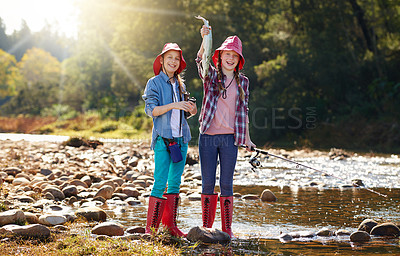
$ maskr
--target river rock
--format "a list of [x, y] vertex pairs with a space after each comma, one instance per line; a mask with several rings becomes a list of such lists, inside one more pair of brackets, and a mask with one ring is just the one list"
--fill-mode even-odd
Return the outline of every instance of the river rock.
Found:
[[125, 201], [128, 205], [132, 206], [141, 204], [141, 201], [135, 198], [131, 198], [131, 197], [125, 200]]
[[90, 176], [87, 175], [83, 177], [79, 180], [85, 183], [87, 187], [90, 187], [92, 185], [92, 181], [90, 177]]
[[52, 226], [65, 224], [67, 222], [67, 218], [65, 216], [49, 214], [46, 214], [39, 217], [39, 223], [48, 226]]
[[276, 202], [277, 200], [276, 196], [274, 194], [271, 190], [267, 189], [266, 189], [262, 192], [261, 196], [261, 200], [264, 202]]
[[353, 232], [350, 236], [350, 241], [353, 242], [366, 242], [371, 240], [371, 238], [369, 234], [365, 231], [355, 231], [357, 232]]
[[257, 195], [252, 194], [248, 194], [243, 196], [242, 195], [242, 199], [247, 200], [258, 200], [259, 198], [259, 196]]
[[379, 224], [375, 221], [371, 219], [366, 219], [359, 225], [358, 230], [361, 231], [367, 231], [365, 232], [370, 233], [373, 227], [374, 227]]
[[201, 226], [196, 226], [191, 229], [188, 233], [186, 238], [191, 242], [195, 242], [200, 241], [206, 243], [216, 243], [225, 244], [230, 242], [231, 240], [230, 236], [226, 233], [217, 229], [210, 228], [206, 228]]
[[32, 197], [28, 196], [21, 196], [16, 199], [23, 203], [34, 203], [35, 201]]
[[290, 235], [286, 233], [283, 233], [285, 234], [281, 234], [279, 237], [279, 240], [282, 242], [288, 242], [294, 239], [293, 238], [291, 235]]
[[49, 175], [53, 174], [53, 171], [52, 171], [48, 169], [43, 168], [43, 169], [40, 170], [40, 173], [45, 176], [49, 176]]
[[105, 222], [95, 226], [92, 230], [92, 233], [98, 235], [116, 236], [120, 236], [124, 235], [124, 233], [123, 226], [120, 224], [112, 222]]
[[378, 236], [392, 236], [396, 237], [400, 236], [400, 230], [398, 226], [392, 223], [382, 223], [384, 224], [380, 224], [373, 227], [370, 233], [371, 235]]
[[144, 234], [145, 232], [145, 228], [143, 227], [136, 226], [138, 227], [131, 227], [126, 230], [126, 233], [131, 234], [135, 234], [139, 233], [140, 234]]
[[[70, 181], [69, 180], [69, 184], [77, 187], [80, 186], [86, 188], [90, 187], [89, 186], [88, 184], [81, 180], [75, 179]], [[90, 176], [89, 179], [90, 181]]]
[[33, 224], [24, 226], [14, 225], [7, 225], [2, 228], [14, 234], [23, 236], [32, 237], [49, 237], [50, 235], [50, 229], [43, 225], [39, 224]]
[[19, 178], [15, 178], [12, 183], [15, 186], [25, 186], [30, 184], [30, 181], [27, 179], [23, 177], [17, 177]]
[[188, 197], [189, 201], [201, 201], [201, 194], [197, 193], [192, 193], [194, 194], [190, 194]]
[[14, 176], [14, 178], [17, 174], [22, 172], [22, 170], [20, 168], [16, 167], [6, 167], [8, 168], [4, 168], [2, 171], [6, 173], [8, 175]]
[[126, 194], [129, 197], [133, 197], [138, 198], [140, 194], [138, 190], [135, 188], [129, 187], [125, 187], [122, 189], [122, 193]]
[[63, 200], [65, 199], [65, 195], [64, 194], [59, 188], [52, 186], [51, 187], [47, 187], [41, 192], [44, 194], [46, 194], [48, 192], [52, 194], [56, 200]]
[[296, 232], [290, 232], [289, 235], [290, 235], [294, 238], [310, 238], [315, 237], [316, 234], [314, 232], [310, 231], [300, 231]]
[[114, 193], [114, 188], [112, 186], [108, 185], [104, 185], [104, 186], [100, 188], [98, 192], [96, 193], [94, 197], [100, 196], [106, 199], [107, 201], [107, 199], [111, 199], [112, 197], [113, 191]]
[[25, 217], [27, 222], [30, 224], [38, 224], [39, 222], [38, 216], [36, 214], [29, 212], [24, 212]]
[[23, 211], [19, 210], [8, 210], [10, 211], [0, 212], [0, 226], [5, 226], [3, 225], [18, 223], [27, 221], [24, 214]]
[[328, 228], [324, 228], [320, 230], [315, 234], [318, 236], [320, 236], [327, 237], [335, 235], [335, 232], [331, 230], [328, 229]]
[[77, 187], [73, 185], [68, 185], [70, 186], [66, 186], [62, 191], [67, 198], [74, 196], [77, 196], [78, 192], [78, 191]]
[[336, 236], [350, 236], [351, 234], [351, 232], [347, 230], [341, 229], [339, 231], [338, 229], [335, 233]]
[[81, 216], [85, 218], [86, 220], [91, 221], [106, 221], [107, 217], [107, 215], [105, 211], [99, 208], [94, 206], [90, 206], [90, 207], [81, 208], [76, 211], [75, 214], [77, 216]]

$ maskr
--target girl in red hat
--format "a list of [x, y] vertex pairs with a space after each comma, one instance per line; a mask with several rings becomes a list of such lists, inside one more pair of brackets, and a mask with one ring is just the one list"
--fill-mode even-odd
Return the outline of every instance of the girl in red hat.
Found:
[[[186, 66], [180, 47], [175, 43], [168, 43], [164, 45], [162, 52], [156, 58], [153, 64], [153, 69], [155, 76], [149, 79], [142, 97], [145, 102], [145, 111], [149, 116], [153, 118], [153, 125], [151, 147], [154, 151], [154, 160], [155, 164], [154, 177], [154, 182], [150, 197], [147, 216], [146, 233], [149, 234], [157, 230], [161, 222], [166, 226], [172, 235], [181, 237], [186, 235], [177, 228], [176, 220], [179, 201], [179, 192], [182, 174], [185, 166], [188, 143], [191, 138], [190, 131], [184, 112], [194, 115], [198, 112], [195, 103], [185, 100], [186, 89], [180, 74]], [[164, 194], [167, 183], [168, 183], [167, 193]]]
[[[229, 36], [215, 52], [212, 57], [215, 68], [210, 64], [206, 77], [202, 76], [203, 72], [201, 62], [201, 57], [204, 51], [203, 44], [199, 50], [196, 61], [200, 77], [203, 81], [204, 91], [201, 112], [199, 117], [200, 127], [199, 150], [202, 178], [202, 218], [204, 227], [211, 228], [215, 218], [218, 196], [214, 191], [216, 179], [217, 160], [219, 159], [220, 169], [220, 202], [222, 230], [233, 237], [232, 228], [233, 200], [233, 176], [235, 168], [238, 150], [238, 146], [245, 145], [250, 149], [255, 147], [249, 136], [248, 119], [249, 80], [240, 72], [245, 62], [242, 52], [242, 43], [238, 36]], [[200, 33], [202, 37], [208, 34], [210, 28], [203, 26]]]

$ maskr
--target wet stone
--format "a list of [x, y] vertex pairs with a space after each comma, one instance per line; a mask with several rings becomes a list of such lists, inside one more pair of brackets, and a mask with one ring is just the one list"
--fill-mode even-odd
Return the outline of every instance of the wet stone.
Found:
[[206, 243], [215, 243], [226, 244], [230, 242], [231, 240], [230, 236], [226, 233], [217, 229], [210, 228], [206, 228], [201, 226], [196, 226], [198, 227], [193, 227], [188, 233], [186, 238], [190, 241], [192, 242], [196, 242], [198, 241]]
[[258, 200], [259, 198], [259, 196], [257, 195], [250, 194], [242, 196], [242, 199], [247, 200]]
[[350, 235], [350, 241], [353, 242], [366, 242], [371, 240], [371, 238], [369, 234], [365, 231], [356, 231]]
[[335, 235], [335, 232], [326, 228], [324, 228], [320, 230], [315, 234], [318, 236], [328, 237], [331, 236]]
[[81, 216], [88, 220], [89, 221], [104, 221], [107, 219], [107, 215], [105, 211], [99, 208], [94, 206], [90, 206], [90, 207], [81, 208], [76, 211], [75, 214], [77, 216]]
[[42, 169], [41, 168], [40, 173], [45, 176], [49, 176], [50, 175], [54, 173], [50, 170], [48, 169]]
[[67, 218], [63, 216], [57, 215], [47, 215], [47, 214], [39, 217], [39, 223], [48, 226], [53, 226], [57, 225], [64, 224], [67, 222]]
[[294, 239], [293, 238], [291, 235], [290, 235], [286, 233], [284, 234], [283, 234], [279, 236], [279, 240], [282, 242], [288, 242]]
[[274, 194], [271, 190], [267, 189], [266, 189], [262, 192], [261, 196], [261, 200], [264, 202], [276, 202], [277, 200], [276, 196]]
[[379, 224], [375, 221], [371, 219], [366, 219], [359, 225], [358, 230], [361, 231], [367, 231], [365, 232], [370, 233], [373, 227], [374, 227]]
[[370, 233], [371, 235], [378, 236], [391, 236], [396, 237], [400, 236], [400, 230], [398, 226], [392, 223], [382, 223], [384, 224], [375, 225], [377, 226], [373, 227]]
[[337, 230], [335, 233], [336, 236], [350, 236], [351, 234], [351, 232], [350, 231], [341, 229], [342, 230]]

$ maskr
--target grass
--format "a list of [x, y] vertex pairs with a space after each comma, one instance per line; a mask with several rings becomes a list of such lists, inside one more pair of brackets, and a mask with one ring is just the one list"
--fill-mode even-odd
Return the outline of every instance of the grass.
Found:
[[39, 239], [9, 238], [4, 238], [4, 235], [0, 236], [0, 241], [1, 255], [47, 255], [45, 256], [60, 255], [70, 256], [79, 255], [180, 255], [181, 253], [180, 249], [172, 245], [165, 245], [160, 241], [154, 240], [150, 241], [138, 240], [126, 240], [119, 238], [116, 239], [110, 238], [103, 240], [95, 239], [89, 235], [81, 235], [73, 236], [61, 234], [52, 234], [48, 239]]

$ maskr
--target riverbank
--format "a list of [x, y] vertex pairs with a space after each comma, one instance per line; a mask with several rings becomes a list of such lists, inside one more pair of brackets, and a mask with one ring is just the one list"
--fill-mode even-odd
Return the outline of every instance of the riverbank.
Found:
[[[191, 243], [185, 240], [172, 240], [167, 236], [158, 244], [141, 233], [146, 221], [147, 199], [152, 185], [153, 154], [147, 141], [105, 141], [92, 148], [89, 143], [85, 146], [69, 145], [59, 137], [41, 137], [49, 141], [39, 141], [40, 135], [26, 135], [25, 140], [0, 139], [0, 177], [4, 180], [0, 195], [3, 213], [12, 211], [14, 217], [25, 215], [26, 223], [14, 218], [24, 228], [6, 227], [9, 232], [26, 232], [40, 224], [48, 229], [40, 231], [50, 234], [45, 240], [40, 238], [28, 239], [18, 238], [3, 234], [1, 243], [13, 254], [19, 246], [26, 255], [43, 247], [51, 256], [55, 247], [59, 249], [61, 256], [82, 252], [100, 255], [109, 251], [118, 255], [132, 253], [131, 246], [140, 243], [136, 247], [145, 246], [149, 251], [148, 255], [166, 255], [168, 251], [176, 249], [178, 253], [194, 255], [209, 251], [219, 254], [225, 252], [256, 254], [276, 253], [283, 250], [292, 251], [309, 254], [316, 243], [320, 243], [318, 255], [331, 255], [332, 249], [325, 243], [345, 243], [345, 255], [353, 255], [349, 235], [357, 230], [358, 225], [366, 218], [376, 219], [380, 224], [389, 221], [396, 223], [400, 220], [398, 205], [400, 198], [398, 176], [399, 156], [369, 154], [365, 156], [340, 150], [328, 151], [268, 149], [272, 153], [319, 168], [342, 178], [348, 182], [297, 167], [291, 163], [270, 157], [259, 156], [261, 167], [252, 170], [249, 160], [254, 155], [240, 148], [234, 182], [235, 201], [233, 225], [234, 233], [239, 238], [227, 246], [216, 245], [212, 247]], [[191, 147], [182, 182], [179, 227], [185, 232], [201, 224], [201, 207], [200, 203], [201, 179], [196, 147]], [[351, 185], [351, 180], [355, 177], [361, 178], [368, 186], [386, 195], [390, 200]], [[329, 228], [333, 233], [345, 228], [348, 235], [323, 237], [316, 234], [323, 228]], [[268, 189], [277, 196], [277, 202], [265, 202], [260, 199], [261, 192]], [[386, 254], [374, 239], [367, 245], [370, 250]], [[102, 224], [117, 233], [99, 235], [96, 230], [102, 229]], [[94, 213], [103, 217], [95, 221], [80, 218]], [[221, 221], [218, 211], [214, 226], [220, 229]], [[392, 248], [399, 240], [395, 239], [385, 243]], [[289, 240], [279, 241], [282, 234]], [[89, 208], [92, 212], [82, 213], [83, 209]]]

